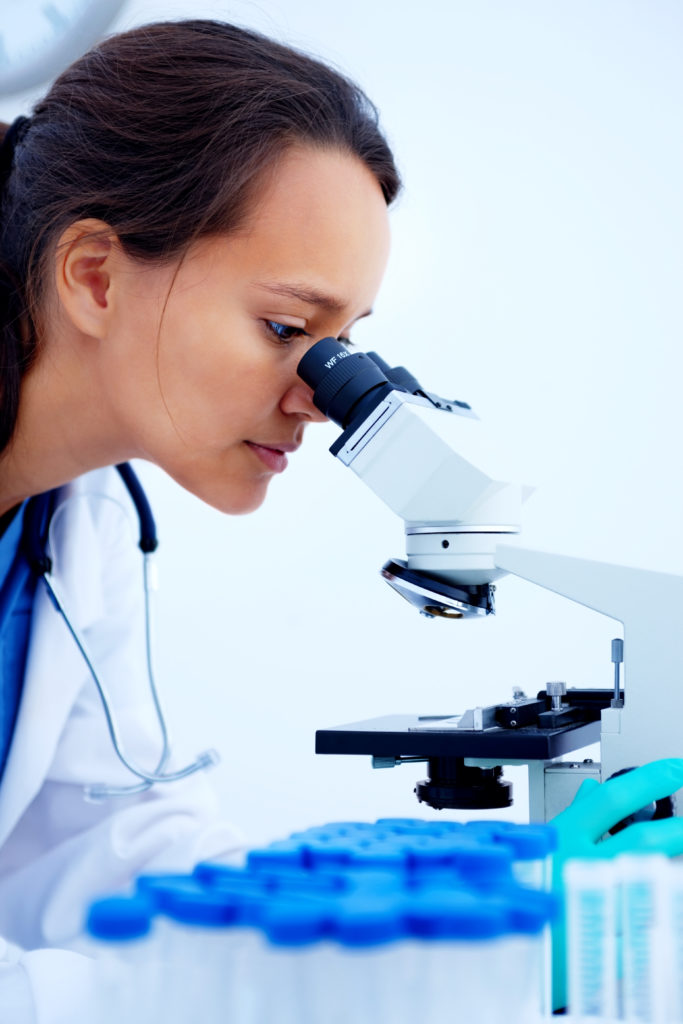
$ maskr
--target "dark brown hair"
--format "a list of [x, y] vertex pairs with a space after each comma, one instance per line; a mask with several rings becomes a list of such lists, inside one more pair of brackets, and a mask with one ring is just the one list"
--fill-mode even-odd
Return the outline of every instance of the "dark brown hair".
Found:
[[0, 453], [10, 441], [16, 420], [21, 378], [35, 358], [37, 343], [35, 324], [55, 243], [68, 225], [82, 218], [96, 218], [108, 224], [129, 256], [148, 261], [163, 261], [178, 257], [198, 238], [236, 230], [244, 221], [263, 175], [290, 145], [301, 142], [355, 154], [374, 174], [389, 205], [401, 187], [390, 149], [379, 128], [377, 111], [357, 85], [325, 64], [252, 31], [212, 20], [189, 20], [148, 25], [107, 39], [68, 68], [36, 105], [29, 124], [22, 124], [5, 178], [0, 225]]

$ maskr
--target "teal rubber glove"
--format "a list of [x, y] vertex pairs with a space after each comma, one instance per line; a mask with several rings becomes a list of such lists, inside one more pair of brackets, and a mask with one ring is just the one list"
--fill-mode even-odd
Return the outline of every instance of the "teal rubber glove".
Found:
[[[562, 872], [565, 861], [571, 858], [610, 858], [623, 853], [660, 853], [670, 856], [683, 855], [683, 818], [676, 817], [654, 821], [636, 822], [615, 835], [603, 838], [618, 822], [655, 801], [670, 796], [683, 786], [683, 759], [670, 758], [652, 762], [601, 784], [591, 779], [584, 781], [571, 805], [551, 821], [558, 831], [559, 844], [553, 862], [553, 885], [557, 891], [562, 891]], [[566, 1006], [566, 935], [564, 916], [553, 927], [553, 1009]]]

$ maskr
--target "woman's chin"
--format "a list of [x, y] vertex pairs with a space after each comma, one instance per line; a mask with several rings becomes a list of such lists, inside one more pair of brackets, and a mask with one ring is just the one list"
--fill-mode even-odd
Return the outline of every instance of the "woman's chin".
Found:
[[257, 510], [263, 503], [267, 494], [268, 485], [272, 477], [268, 476], [260, 478], [258, 482], [238, 483], [216, 479], [208, 481], [204, 480], [199, 481], [176, 478], [178, 483], [205, 503], [225, 514], [238, 516], [248, 514]]

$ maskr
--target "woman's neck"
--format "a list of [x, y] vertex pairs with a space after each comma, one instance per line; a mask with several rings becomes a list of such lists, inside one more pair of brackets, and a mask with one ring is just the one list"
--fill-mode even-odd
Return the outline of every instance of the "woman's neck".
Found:
[[106, 395], [100, 394], [85, 360], [71, 357], [67, 347], [56, 345], [41, 357], [24, 378], [16, 427], [9, 445], [0, 456], [0, 516], [28, 497], [62, 485], [90, 470], [126, 460], [137, 455], [109, 414]]

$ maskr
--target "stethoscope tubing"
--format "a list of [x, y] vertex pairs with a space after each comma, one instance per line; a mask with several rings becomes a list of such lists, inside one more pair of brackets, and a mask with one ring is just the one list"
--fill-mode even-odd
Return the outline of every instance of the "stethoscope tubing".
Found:
[[75, 628], [56, 580], [52, 573], [52, 561], [48, 549], [49, 527], [57, 502], [57, 490], [29, 500], [25, 513], [22, 543], [24, 553], [31, 567], [43, 582], [53, 605], [62, 618], [87, 667], [99, 695], [113, 749], [122, 765], [141, 781], [131, 786], [112, 787], [97, 783], [85, 787], [86, 799], [98, 801], [111, 797], [132, 795], [146, 790], [155, 784], [178, 781], [216, 764], [219, 758], [215, 750], [206, 750], [186, 767], [173, 772], [163, 771], [170, 757], [170, 741], [165, 717], [155, 679], [152, 651], [151, 599], [154, 575], [153, 554], [158, 545], [155, 523], [148, 500], [138, 478], [129, 464], [121, 464], [116, 467], [136, 509], [140, 528], [139, 546], [143, 555], [144, 600], [145, 604], [145, 653], [149, 688], [162, 741], [161, 753], [154, 771], [146, 771], [135, 764], [123, 751], [122, 741], [112, 711], [113, 703], [105, 685], [100, 678], [84, 639]]

